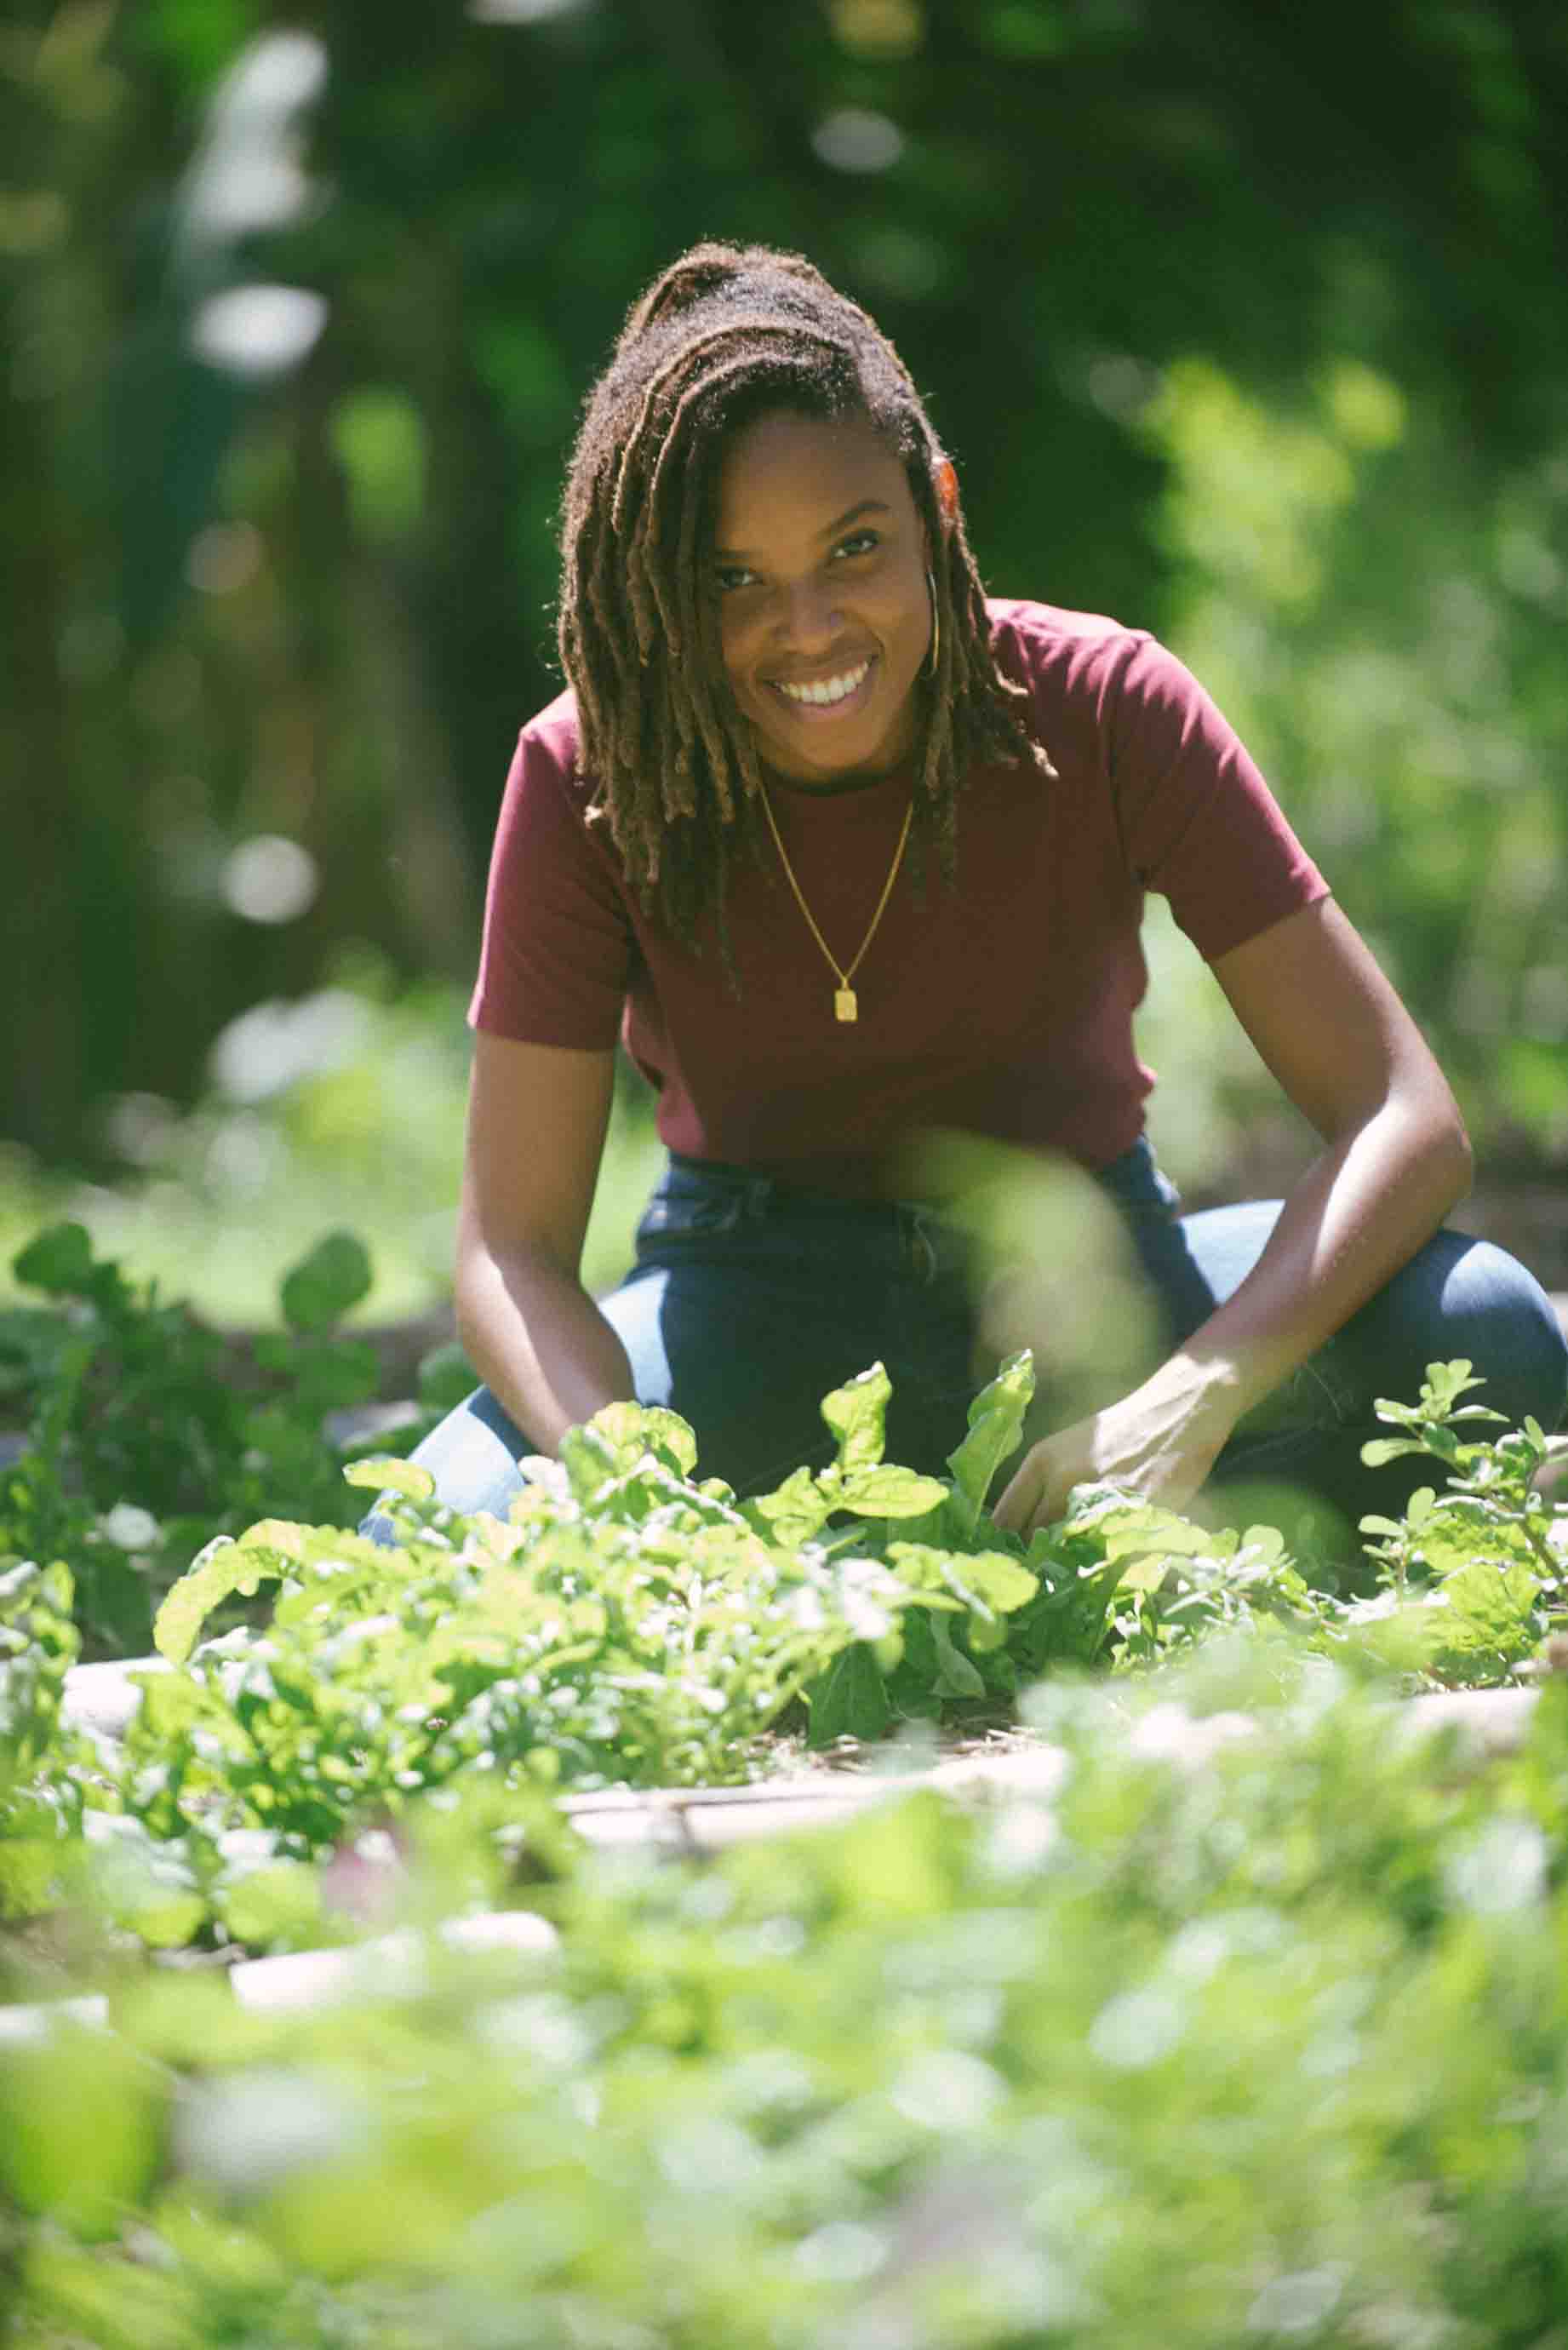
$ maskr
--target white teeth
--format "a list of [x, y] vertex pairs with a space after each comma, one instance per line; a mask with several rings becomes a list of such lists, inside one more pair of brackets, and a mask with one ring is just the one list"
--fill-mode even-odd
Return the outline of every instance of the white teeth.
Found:
[[870, 664], [867, 660], [854, 670], [817, 684], [794, 684], [778, 681], [776, 689], [794, 701], [824, 706], [842, 701], [857, 689], [867, 673]]

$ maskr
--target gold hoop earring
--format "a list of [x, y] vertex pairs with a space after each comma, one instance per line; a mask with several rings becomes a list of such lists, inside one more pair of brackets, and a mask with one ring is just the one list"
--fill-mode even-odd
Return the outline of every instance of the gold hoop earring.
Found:
[[926, 575], [931, 608], [932, 629], [931, 639], [926, 670], [927, 677], [934, 679], [937, 674], [940, 661], [940, 609], [938, 606], [936, 586], [932, 571], [928, 565]]

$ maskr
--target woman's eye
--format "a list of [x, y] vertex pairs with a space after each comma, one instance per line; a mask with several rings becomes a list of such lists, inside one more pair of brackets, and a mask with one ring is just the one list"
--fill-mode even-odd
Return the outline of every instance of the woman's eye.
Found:
[[744, 566], [723, 566], [717, 568], [714, 575], [715, 583], [721, 593], [727, 593], [752, 584], [757, 576]]
[[851, 534], [839, 543], [835, 551], [836, 556], [854, 556], [870, 552], [880, 544], [878, 534], [873, 529], [867, 528]]

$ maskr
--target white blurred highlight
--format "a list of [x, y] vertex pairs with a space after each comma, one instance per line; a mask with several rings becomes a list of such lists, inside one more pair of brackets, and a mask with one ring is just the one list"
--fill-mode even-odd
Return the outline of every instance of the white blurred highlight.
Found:
[[222, 894], [230, 910], [247, 920], [277, 926], [298, 919], [314, 902], [320, 888], [317, 860], [299, 843], [281, 836], [262, 834], [239, 844], [226, 859], [222, 877]]

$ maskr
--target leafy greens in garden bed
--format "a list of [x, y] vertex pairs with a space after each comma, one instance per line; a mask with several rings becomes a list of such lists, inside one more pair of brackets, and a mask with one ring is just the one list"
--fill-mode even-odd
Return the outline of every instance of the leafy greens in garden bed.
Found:
[[[328, 1435], [328, 1417], [374, 1398], [380, 1376], [374, 1348], [337, 1326], [371, 1287], [365, 1248], [348, 1232], [327, 1233], [280, 1282], [281, 1329], [237, 1349], [151, 1285], [130, 1282], [117, 1263], [96, 1257], [85, 1227], [67, 1222], [42, 1231], [13, 1260], [15, 1277], [49, 1299], [49, 1306], [0, 1310], [0, 1422], [18, 1425], [16, 1457], [0, 1461], [0, 1555], [65, 1561], [74, 1578], [74, 1612], [88, 1646], [99, 1655], [145, 1651], [157, 1601], [202, 1544], [220, 1529], [236, 1533], [265, 1512], [349, 1521], [354, 1512], [340, 1474], [345, 1452]], [[410, 1408], [398, 1440], [411, 1442], [473, 1381], [431, 1359], [425, 1410]]]
[[[1468, 1365], [1433, 1366], [1419, 1404], [1385, 1413], [1451, 1475], [1449, 1493], [1419, 1492], [1406, 1521], [1376, 1524], [1388, 1588], [1380, 1601], [1345, 1605], [1310, 1587], [1272, 1529], [1212, 1530], [1106, 1486], [1079, 1489], [1067, 1519], [1023, 1544], [995, 1527], [983, 1504], [997, 1467], [1014, 1448], [1033, 1387], [1029, 1358], [1017, 1357], [977, 1397], [948, 1480], [919, 1475], [882, 1459], [888, 1382], [879, 1365], [825, 1399], [837, 1456], [824, 1471], [797, 1470], [774, 1493], [742, 1503], [720, 1480], [699, 1480], [692, 1431], [670, 1412], [616, 1404], [566, 1439], [559, 1461], [540, 1461], [509, 1522], [457, 1515], [434, 1499], [426, 1471], [393, 1459], [351, 1465], [350, 1482], [380, 1490], [391, 1542], [275, 1518], [211, 1545], [161, 1608], [156, 1638], [171, 1671], [150, 1676], [122, 1749], [93, 1751], [82, 1733], [55, 1733], [59, 1681], [75, 1648], [67, 1569], [16, 1565], [0, 1587], [2, 1700], [20, 1727], [0, 1894], [14, 1915], [62, 1898], [76, 1873], [145, 1941], [172, 1944], [213, 1929], [255, 1946], [309, 1939], [325, 1927], [317, 1864], [440, 1791], [481, 1788], [522, 1800], [546, 1788], [734, 1783], [768, 1769], [766, 1733], [803, 1708], [814, 1743], [878, 1736], [895, 1721], [996, 1714], [1054, 1669], [1155, 1664], [1224, 1630], [1342, 1655], [1405, 1682], [1505, 1679], [1562, 1620], [1568, 1509], [1553, 1513], [1528, 1481], [1546, 1451], [1538, 1429], [1469, 1444]], [[213, 1609], [264, 1589], [274, 1594], [270, 1623], [200, 1638]]]

